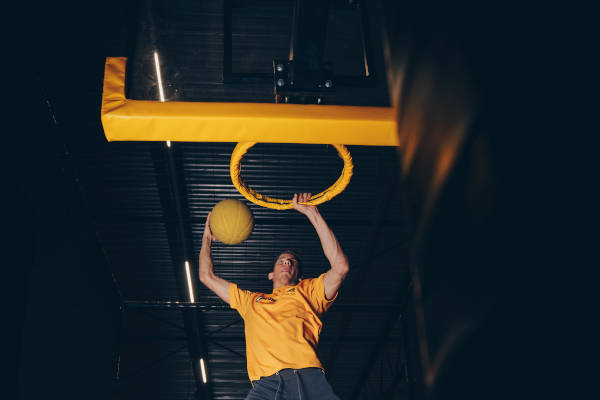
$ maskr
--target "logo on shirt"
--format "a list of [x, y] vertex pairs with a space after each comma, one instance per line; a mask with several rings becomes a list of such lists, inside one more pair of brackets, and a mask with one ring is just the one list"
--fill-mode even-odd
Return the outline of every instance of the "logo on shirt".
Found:
[[286, 295], [294, 295], [296, 291], [296, 289], [295, 288], [291, 288], [286, 291]]
[[263, 304], [272, 304], [276, 302], [275, 298], [269, 297], [258, 296], [255, 301], [255, 302], [259, 302]]

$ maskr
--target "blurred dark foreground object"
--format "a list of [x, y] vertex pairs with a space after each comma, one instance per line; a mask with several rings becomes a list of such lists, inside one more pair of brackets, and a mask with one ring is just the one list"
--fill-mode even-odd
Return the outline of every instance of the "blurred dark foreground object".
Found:
[[535, 42], [534, 37], [544, 32], [532, 14], [524, 9], [489, 9], [485, 6], [458, 4], [415, 4], [407, 2], [382, 1], [378, 10], [391, 99], [397, 109], [402, 173], [408, 194], [414, 233], [411, 261], [412, 291], [405, 329], [409, 341], [407, 367], [411, 398], [460, 399], [496, 399], [538, 397], [545, 391], [556, 391], [548, 386], [550, 366], [548, 348], [554, 330], [549, 329], [551, 306], [545, 297], [552, 270], [546, 239], [550, 232], [546, 212], [550, 205], [545, 183], [550, 171], [541, 169], [545, 128], [549, 117], [540, 118], [544, 100], [539, 89], [546, 82], [541, 57], [544, 41]]

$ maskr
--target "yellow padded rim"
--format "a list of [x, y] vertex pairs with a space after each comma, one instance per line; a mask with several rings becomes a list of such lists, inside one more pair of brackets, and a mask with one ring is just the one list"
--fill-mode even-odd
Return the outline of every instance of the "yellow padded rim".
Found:
[[[233, 184], [244, 197], [255, 204], [268, 208], [279, 210], [293, 209], [293, 205], [291, 200], [287, 200], [272, 198], [260, 194], [256, 192], [242, 181], [241, 176], [241, 161], [244, 155], [257, 142], [241, 142], [237, 144], [232, 153], [230, 164], [230, 174]], [[349, 151], [344, 145], [338, 144], [333, 145], [344, 162], [344, 166], [340, 176], [334, 184], [322, 192], [312, 196], [310, 201], [300, 204], [314, 205], [318, 205], [330, 200], [342, 192], [348, 184], [353, 174], [353, 167], [352, 158]]]

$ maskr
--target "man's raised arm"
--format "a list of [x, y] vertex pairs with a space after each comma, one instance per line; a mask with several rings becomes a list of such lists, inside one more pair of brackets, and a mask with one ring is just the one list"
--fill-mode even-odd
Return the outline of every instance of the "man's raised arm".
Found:
[[205, 225], [202, 242], [202, 245], [199, 256], [199, 276], [202, 283], [228, 304], [230, 304], [229, 287], [229, 282], [221, 278], [214, 274], [211, 253], [211, 247], [212, 241], [216, 240], [210, 229], [210, 214], [209, 212]]
[[329, 299], [333, 298], [336, 294], [341, 284], [349, 270], [348, 260], [333, 232], [328, 226], [326, 222], [319, 212], [316, 206], [311, 206], [298, 204], [310, 200], [311, 193], [302, 193], [300, 194], [295, 194], [292, 201], [295, 209], [301, 213], [307, 216], [314, 227], [320, 239], [324, 253], [332, 268], [325, 274], [324, 280], [325, 292], [325, 297]]

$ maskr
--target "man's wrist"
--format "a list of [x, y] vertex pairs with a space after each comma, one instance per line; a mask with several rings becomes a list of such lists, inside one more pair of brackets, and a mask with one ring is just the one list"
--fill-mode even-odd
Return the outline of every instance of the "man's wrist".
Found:
[[305, 214], [309, 220], [313, 220], [319, 216], [319, 212], [317, 208], [315, 207], [313, 208], [309, 208], [306, 212]]
[[204, 242], [201, 247], [200, 252], [200, 256], [208, 256], [210, 259], [211, 253], [211, 242], [205, 243], [207, 242]]

